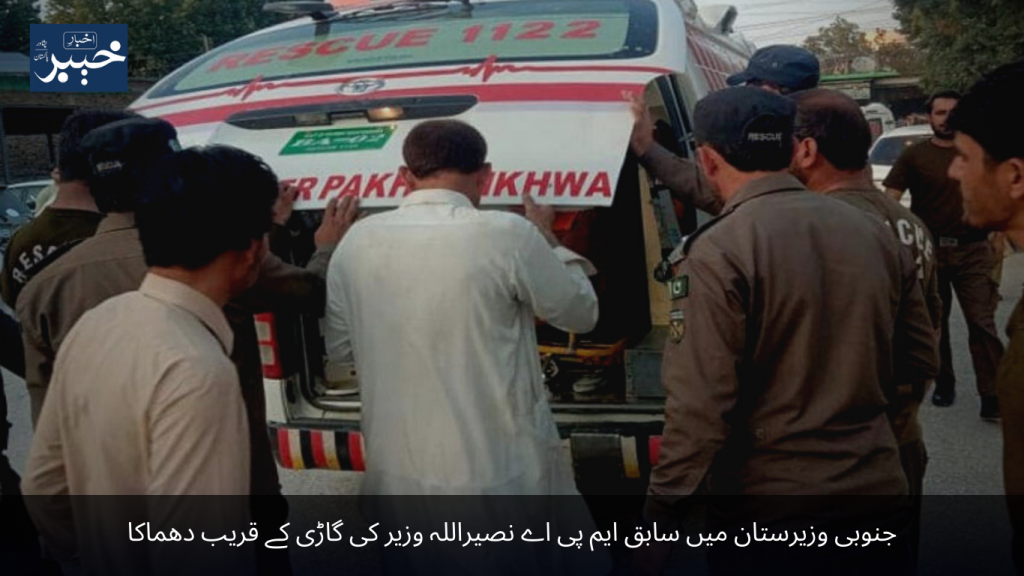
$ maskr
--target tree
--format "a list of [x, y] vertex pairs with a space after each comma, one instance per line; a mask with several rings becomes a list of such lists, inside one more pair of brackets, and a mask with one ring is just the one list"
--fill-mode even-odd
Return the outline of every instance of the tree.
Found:
[[914, 76], [922, 73], [924, 64], [919, 51], [912, 46], [904, 42], [893, 42], [877, 45], [875, 49], [875, 57], [880, 69], [895, 71], [903, 75]]
[[216, 46], [280, 21], [278, 16], [262, 11], [263, 0], [50, 0], [46, 20], [52, 23], [128, 23], [129, 51], [128, 63], [130, 75], [138, 77], [162, 77], [205, 51], [208, 46]]
[[1021, 3], [1017, 0], [895, 0], [897, 17], [913, 44], [923, 55], [923, 82], [927, 90], [935, 90], [944, 88], [965, 89], [986, 72], [998, 66], [1024, 57], [1024, 19], [1020, 15]]
[[35, 0], [0, 0], [0, 52], [11, 52], [28, 53], [30, 49], [30, 24], [39, 23], [38, 11], [35, 5]]
[[883, 30], [876, 30], [869, 39], [867, 34], [862, 31], [858, 25], [842, 18], [837, 18], [830, 26], [819, 29], [819, 33], [806, 39], [803, 46], [816, 54], [821, 62], [823, 74], [850, 74], [853, 63], [857, 58], [869, 57], [875, 60], [879, 69], [893, 71], [908, 75], [916, 75], [921, 73], [924, 66], [919, 50], [907, 43], [902, 35]]
[[847, 74], [851, 72], [853, 61], [861, 57], [866, 57], [874, 55], [871, 45], [858, 25], [838, 16], [830, 25], [819, 29], [818, 34], [807, 38], [804, 42], [804, 47], [817, 55], [821, 63], [823, 74]]

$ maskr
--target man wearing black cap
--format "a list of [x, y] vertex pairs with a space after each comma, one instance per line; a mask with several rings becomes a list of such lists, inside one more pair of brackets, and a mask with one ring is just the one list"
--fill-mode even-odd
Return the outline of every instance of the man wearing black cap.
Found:
[[[644, 102], [640, 98], [632, 100], [632, 107], [635, 123], [631, 139], [631, 148], [651, 176], [664, 183], [678, 201], [713, 215], [718, 214], [722, 207], [722, 202], [703, 179], [699, 168], [693, 161], [679, 157], [658, 144], [654, 139], [654, 123]], [[751, 59], [746, 70], [729, 77], [727, 81], [730, 86], [745, 85], [757, 87], [779, 94], [785, 94], [817, 87], [820, 79], [820, 65], [815, 55], [807, 50], [795, 46], [777, 45], [758, 50]]]
[[762, 88], [778, 94], [786, 95], [794, 92], [816, 88], [820, 80], [820, 64], [816, 56], [806, 49], [789, 45], [775, 45], [759, 49], [751, 58], [745, 71], [730, 76], [726, 82], [731, 86], [747, 85]]
[[[787, 171], [793, 158], [795, 105], [790, 100], [763, 90], [739, 86], [715, 93], [696, 105], [695, 129], [700, 165], [707, 180], [725, 205], [720, 215], [686, 239], [679, 256], [662, 377], [667, 396], [664, 431], [659, 461], [653, 471], [645, 515], [648, 521], [673, 522], [686, 499], [699, 491], [717, 495], [906, 495], [908, 487], [885, 410], [893, 394], [893, 328], [913, 309], [928, 322], [916, 275], [902, 272], [913, 267], [884, 223], [851, 206], [810, 192]], [[737, 574], [726, 565], [735, 548], [728, 547], [712, 563], [713, 570]], [[807, 555], [806, 567], [838, 560]], [[934, 358], [921, 360], [920, 370], [934, 369]], [[865, 503], [863, 515], [879, 513]]]
[[[157, 160], [177, 149], [176, 132], [170, 124], [160, 119], [133, 119], [106, 125], [91, 132], [81, 143], [93, 169], [88, 184], [100, 210], [107, 214], [93, 237], [83, 242], [41, 272], [23, 290], [16, 310], [23, 325], [26, 361], [26, 379], [32, 404], [33, 422], [37, 422], [60, 344], [82, 314], [110, 297], [138, 288], [147, 271], [134, 215], [144, 175]], [[260, 356], [252, 314], [277, 311], [323, 314], [326, 292], [323, 276], [333, 250], [356, 217], [356, 205], [352, 198], [331, 201], [316, 236], [317, 249], [306, 270], [288, 265], [272, 254], [264, 259], [255, 285], [224, 308], [236, 342], [230, 355], [238, 371], [250, 429], [252, 495], [277, 497], [261, 500], [258, 512], [268, 514], [267, 523], [283, 523], [287, 506], [283, 500], [265, 422], [265, 403]], [[260, 567], [272, 573], [288, 573], [287, 559], [280, 560], [276, 550], [260, 547], [260, 552], [275, 558], [260, 558]]]
[[3, 275], [0, 280], [4, 301], [14, 309], [20, 291], [36, 273], [80, 241], [93, 235], [103, 215], [98, 210], [86, 183], [90, 167], [80, 148], [81, 141], [91, 130], [110, 123], [135, 117], [132, 113], [115, 110], [83, 110], [73, 114], [66, 119], [60, 132], [57, 168], [54, 172], [57, 183], [56, 196], [51, 205], [32, 221], [19, 228], [11, 240], [5, 255]]
[[[138, 232], [148, 269], [139, 287], [108, 299], [82, 315], [62, 342], [49, 391], [35, 433], [23, 484], [32, 516], [56, 556], [70, 560], [78, 557], [89, 574], [186, 574], [198, 568], [201, 573], [250, 574], [254, 553], [204, 547], [198, 550], [142, 543], [129, 546], [123, 536], [125, 511], [133, 514], [135, 522], [152, 522], [152, 531], [191, 530], [202, 533], [248, 526], [249, 462], [247, 417], [236, 371], [229, 358], [235, 339], [222, 307], [254, 284], [265, 255], [279, 181], [263, 161], [241, 150], [220, 146], [169, 153], [151, 168], [145, 196], [138, 202]], [[141, 514], [111, 501], [99, 506], [85, 495], [147, 495]], [[223, 496], [209, 499], [185, 498], [199, 495]], [[66, 506], [53, 506], [70, 495]]]
[[110, 297], [138, 287], [144, 268], [140, 271], [136, 256], [141, 258], [134, 221], [134, 213], [140, 178], [154, 161], [178, 148], [176, 130], [167, 122], [150, 119], [128, 119], [108, 124], [92, 131], [83, 138], [80, 150], [89, 168], [84, 178], [99, 211], [107, 216], [100, 222], [94, 236], [82, 242], [42, 270], [22, 289], [16, 309], [23, 328], [26, 360], [26, 381], [30, 397], [33, 423], [37, 422], [50, 378], [57, 349], [73, 325], [84, 312]]

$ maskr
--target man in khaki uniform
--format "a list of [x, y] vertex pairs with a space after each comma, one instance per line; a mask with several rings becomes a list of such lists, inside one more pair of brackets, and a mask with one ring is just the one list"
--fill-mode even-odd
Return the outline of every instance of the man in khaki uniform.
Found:
[[87, 158], [80, 151], [81, 141], [90, 131], [103, 125], [135, 117], [132, 113], [113, 110], [84, 110], [73, 114], [64, 121], [59, 138], [58, 168], [53, 171], [57, 181], [56, 197], [49, 209], [18, 229], [12, 238], [6, 251], [0, 286], [4, 301], [12, 308], [16, 307], [17, 297], [21, 290], [36, 273], [82, 240], [92, 236], [103, 216], [98, 210], [85, 180], [90, 170]]
[[[918, 279], [927, 304], [930, 319], [935, 330], [935, 361], [938, 362], [938, 334], [942, 318], [942, 302], [939, 294], [935, 248], [931, 236], [923, 222], [900, 204], [878, 191], [865, 171], [871, 142], [870, 128], [857, 102], [842, 93], [818, 89], [791, 95], [798, 108], [795, 130], [798, 141], [791, 172], [811, 190], [860, 208], [881, 219], [897, 238], [915, 265]], [[905, 358], [899, 347], [895, 351], [896, 383], [906, 390], [899, 396], [908, 403], [892, 407], [891, 415], [912, 494], [921, 494], [925, 456], [918, 412], [929, 382], [903, 361], [915, 359]]]
[[851, 206], [811, 193], [786, 171], [792, 159], [795, 106], [790, 100], [753, 88], [733, 88], [712, 94], [696, 106], [695, 127], [701, 170], [725, 203], [720, 215], [685, 240], [674, 286], [670, 333], [661, 374], [667, 395], [665, 425], [659, 462], [652, 473], [645, 516], [649, 521], [673, 521], [680, 505], [699, 490], [715, 494], [762, 495], [906, 495], [908, 489], [887, 415], [887, 406], [896, 396], [892, 359], [895, 342], [906, 341], [907, 367], [923, 380], [935, 375], [934, 333], [914, 267], [884, 223]]
[[[938, 334], [942, 319], [942, 302], [939, 294], [935, 249], [931, 236], [924, 223], [903, 206], [879, 191], [866, 171], [869, 151], [872, 141], [871, 130], [857, 102], [842, 93], [820, 89], [800, 92], [791, 96], [798, 108], [795, 129], [797, 144], [791, 171], [810, 189], [862, 209], [883, 221], [897, 238], [917, 268], [917, 276], [927, 303], [930, 318], [934, 329], [935, 362], [938, 362]], [[916, 504], [922, 494], [927, 455], [918, 415], [929, 382], [902, 361], [906, 358], [902, 348], [907, 343], [898, 343], [894, 349], [895, 367], [895, 381], [900, 391], [897, 402], [889, 409], [890, 418], [900, 450], [901, 462]], [[917, 551], [916, 540], [912, 550]]]
[[[149, 166], [176, 146], [176, 133], [171, 125], [158, 119], [137, 119], [112, 123], [93, 131], [82, 142], [93, 162], [93, 175], [89, 183], [99, 208], [107, 214], [94, 235], [47, 267], [28, 283], [19, 297], [17, 311], [23, 327], [26, 359], [26, 379], [32, 403], [33, 422], [37, 421], [60, 344], [82, 314], [109, 298], [139, 288], [147, 270], [133, 215], [143, 175]], [[280, 486], [265, 421], [265, 400], [258, 344], [252, 314], [268, 311], [322, 314], [325, 306], [326, 290], [323, 278], [333, 249], [356, 217], [354, 201], [347, 199], [343, 203], [332, 202], [317, 233], [318, 249], [305, 270], [287, 264], [271, 254], [264, 258], [256, 284], [224, 308], [236, 341], [231, 356], [238, 371], [249, 424], [251, 453], [251, 486], [253, 495], [277, 496], [261, 500], [262, 512], [271, 517], [257, 519], [281, 525], [288, 505], [280, 495]], [[288, 569], [286, 560], [261, 559], [260, 566], [275, 574]], [[188, 241], [188, 230], [182, 230], [182, 241]], [[267, 555], [276, 552], [260, 547]]]
[[944, 307], [940, 347], [942, 365], [933, 396], [935, 406], [946, 407], [955, 402], [955, 383], [949, 325], [954, 290], [968, 326], [969, 346], [975, 372], [977, 389], [981, 399], [981, 418], [989, 420], [999, 418], [999, 407], [995, 389], [996, 372], [1004, 349], [993, 318], [998, 302], [998, 284], [992, 280], [992, 272], [999, 258], [988, 239], [988, 232], [971, 226], [963, 221], [962, 195], [959, 184], [948, 176], [948, 169], [956, 154], [953, 144], [953, 133], [947, 123], [949, 113], [957, 104], [959, 94], [952, 92], [935, 94], [929, 103], [931, 124], [934, 131], [933, 138], [911, 146], [900, 156], [884, 183], [888, 193], [897, 201], [908, 188], [912, 197], [912, 209], [928, 226], [937, 244], [939, 284]]
[[[636, 122], [631, 138], [631, 149], [648, 172], [666, 185], [674, 198], [688, 207], [693, 207], [715, 216], [722, 210], [723, 203], [721, 199], [703, 178], [699, 166], [691, 160], [677, 156], [656, 142], [653, 136], [654, 126], [649, 113], [641, 98], [632, 102], [633, 112]], [[728, 77], [729, 86], [747, 85], [760, 88], [778, 94], [787, 95], [800, 91], [816, 88], [820, 80], [820, 63], [814, 54], [801, 47], [786, 45], [774, 45], [759, 49], [751, 58], [745, 70]]]
[[[1015, 247], [1024, 249], [1024, 140], [1020, 137], [1024, 127], [1024, 117], [1019, 112], [1019, 90], [1024, 81], [1024, 60], [995, 70], [972, 88], [959, 103], [950, 119], [950, 126], [955, 132], [954, 142], [956, 153], [948, 174], [960, 183], [966, 220], [973, 227], [1003, 232]], [[1018, 573], [1024, 573], [1024, 298], [1017, 305], [1007, 328], [1010, 343], [999, 367], [997, 386], [1003, 418], [1004, 458], [1004, 476], [1014, 533], [1014, 557]]]

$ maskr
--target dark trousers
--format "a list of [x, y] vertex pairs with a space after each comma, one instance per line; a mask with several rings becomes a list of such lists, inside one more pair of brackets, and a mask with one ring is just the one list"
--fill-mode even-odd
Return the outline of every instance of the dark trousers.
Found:
[[909, 493], [912, 503], [911, 519], [908, 533], [911, 559], [915, 566], [918, 560], [921, 525], [921, 512], [923, 500], [923, 481], [928, 459], [927, 452], [923, 441], [910, 442], [900, 447], [900, 453], [901, 463], [909, 485]]
[[957, 247], [939, 248], [937, 252], [939, 267], [938, 274], [940, 294], [943, 304], [942, 334], [940, 343], [941, 369], [936, 384], [936, 393], [947, 395], [954, 392], [956, 380], [952, 358], [952, 350], [949, 326], [954, 291], [963, 311], [968, 328], [969, 347], [975, 372], [978, 393], [982, 396], [993, 396], [996, 392], [995, 384], [998, 367], [1004, 351], [995, 322], [994, 316], [998, 301], [998, 285], [992, 280], [992, 272], [996, 263], [996, 255], [989, 242], [981, 241]]

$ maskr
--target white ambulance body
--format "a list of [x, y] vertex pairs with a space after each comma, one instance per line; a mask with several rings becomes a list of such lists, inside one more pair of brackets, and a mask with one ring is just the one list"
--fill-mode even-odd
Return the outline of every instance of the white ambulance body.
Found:
[[[665, 286], [652, 276], [668, 251], [699, 219], [691, 209], [674, 205], [627, 153], [632, 122], [626, 98], [642, 93], [659, 123], [659, 140], [683, 155], [692, 155], [690, 112], [704, 94], [724, 87], [727, 76], [742, 69], [754, 47], [731, 31], [736, 8], [715, 6], [698, 10], [691, 0], [502, 0], [487, 2], [383, 2], [325, 10], [235, 40], [197, 58], [162, 80], [130, 107], [139, 114], [164, 118], [176, 126], [183, 144], [230, 143], [263, 157], [283, 180], [294, 182], [301, 190], [290, 227], [293, 244], [281, 255], [302, 266], [312, 250], [310, 238], [330, 197], [356, 194], [367, 211], [394, 208], [409, 189], [397, 176], [403, 138], [417, 122], [432, 118], [456, 118], [474, 124], [486, 137], [495, 175], [482, 202], [493, 209], [513, 209], [527, 192], [560, 210], [559, 225], [566, 242], [596, 260], [604, 275], [594, 280], [602, 301], [602, 325], [591, 335], [567, 335], [540, 328], [541, 352], [556, 418], [576, 467], [579, 486], [586, 491], [619, 491], [642, 485], [658, 454], [665, 402], [657, 374], [668, 311]], [[358, 396], [343, 392], [348, 367], [326, 366], [318, 318], [262, 314], [257, 317], [263, 354], [269, 430], [282, 467], [361, 470], [365, 467]], [[578, 393], [581, 378], [597, 384], [593, 392]]]

